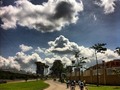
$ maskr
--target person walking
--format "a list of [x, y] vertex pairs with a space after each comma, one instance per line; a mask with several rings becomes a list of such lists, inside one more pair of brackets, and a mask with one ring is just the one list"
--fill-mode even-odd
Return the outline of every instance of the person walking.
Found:
[[80, 90], [84, 90], [84, 82], [80, 81], [78, 81], [78, 83]]
[[72, 88], [69, 89], [74, 90], [75, 90], [75, 81], [73, 79], [70, 83], [70, 87]]
[[88, 90], [88, 88], [86, 84], [86, 81], [85, 80], [83, 81], [84, 85], [84, 89], [87, 90]]
[[70, 85], [70, 80], [67, 80], [66, 83], [68, 89]]

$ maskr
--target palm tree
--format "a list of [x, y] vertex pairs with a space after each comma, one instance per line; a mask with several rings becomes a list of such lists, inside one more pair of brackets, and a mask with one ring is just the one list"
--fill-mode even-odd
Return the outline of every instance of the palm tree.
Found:
[[[118, 75], [120, 75], [120, 70], [119, 69], [115, 69], [112, 71]], [[120, 47], [117, 47], [115, 50], [115, 51], [119, 56], [120, 54]]]
[[105, 50], [106, 52], [107, 48], [103, 47], [107, 44], [103, 43], [97, 43], [99, 44], [94, 44], [94, 46], [90, 47], [95, 50], [96, 63], [97, 67], [96, 66], [97, 76], [97, 86], [99, 86], [99, 81], [98, 70], [98, 66], [97, 53], [104, 53]]

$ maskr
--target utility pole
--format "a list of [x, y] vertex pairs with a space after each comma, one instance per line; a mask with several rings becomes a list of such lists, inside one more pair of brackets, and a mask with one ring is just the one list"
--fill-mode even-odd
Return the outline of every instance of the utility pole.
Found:
[[[79, 57], [79, 52], [75, 52], [75, 57], [77, 61], [77, 64], [76, 69], [78, 73], [78, 69], [79, 71], [79, 81], [80, 79], [80, 71], [78, 59]], [[76, 75], [76, 77], [77, 77], [77, 76]]]
[[95, 54], [96, 62], [96, 66], [97, 64], [96, 69], [97, 81], [97, 86], [99, 86], [99, 75], [98, 70], [98, 66], [97, 53], [95, 49]]

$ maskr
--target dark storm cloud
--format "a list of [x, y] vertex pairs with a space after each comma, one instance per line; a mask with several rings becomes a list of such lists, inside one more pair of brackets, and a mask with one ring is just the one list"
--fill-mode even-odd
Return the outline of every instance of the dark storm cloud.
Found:
[[68, 2], [63, 1], [59, 3], [58, 4], [55, 9], [55, 15], [52, 17], [55, 19], [64, 18], [71, 19], [72, 17], [72, 15], [74, 11], [72, 9], [73, 6], [71, 6], [73, 5]]
[[1, 0], [0, 1], [0, 7], [2, 5], [3, 1]]
[[[20, 0], [14, 1], [16, 0], [10, 0], [9, 3], [15, 1], [15, 3], [10, 5], [9, 4], [5, 4], [10, 6], [6, 6], [2, 5], [2, 7], [0, 7], [0, 14], [1, 20], [2, 22], [1, 27], [6, 30], [11, 28], [15, 28], [19, 25], [23, 27], [27, 27], [30, 29], [34, 29], [38, 31], [45, 32], [50, 32], [63, 30], [61, 29], [67, 25], [70, 25], [71, 23], [75, 24], [80, 17], [79, 16], [79, 12], [83, 11], [83, 7], [85, 7], [86, 12], [91, 12], [86, 14], [88, 14], [88, 15], [81, 18], [86, 18], [93, 17], [94, 20], [98, 19], [96, 14], [100, 14], [101, 12], [101, 11], [105, 13], [103, 14], [110, 14], [114, 12], [115, 12], [117, 5], [116, 7], [118, 1], [120, 0], [82, 0], [84, 1], [78, 0], [48, 0], [48, 2], [41, 3], [44, 1], [43, 0], [38, 4], [36, 3], [38, 2], [37, 0], [35, 1], [32, 0], [31, 2], [28, 0]], [[8, 1], [6, 0], [2, 2], [4, 3], [3, 4], [6, 2]], [[93, 7], [95, 8], [90, 8]], [[98, 12], [93, 12], [96, 11]], [[34, 3], [31, 3], [32, 2]], [[93, 4], [90, 4], [91, 3]], [[89, 8], [86, 8], [87, 7]]]
[[48, 2], [44, 2], [44, 3], [40, 5], [36, 5], [27, 0], [19, 0], [15, 1], [15, 6], [9, 5], [10, 6], [0, 7], [0, 16], [3, 23], [2, 25], [1, 23], [1, 27], [4, 29], [16, 28], [18, 24], [19, 25], [24, 27], [28, 27], [30, 29], [35, 29], [42, 32], [48, 32], [59, 31], [64, 27], [72, 23], [76, 23], [78, 19], [78, 13], [82, 11], [83, 11], [83, 5], [81, 1], [79, 2], [78, 2], [75, 0], [65, 0], [67, 1], [59, 0], [48, 0]]

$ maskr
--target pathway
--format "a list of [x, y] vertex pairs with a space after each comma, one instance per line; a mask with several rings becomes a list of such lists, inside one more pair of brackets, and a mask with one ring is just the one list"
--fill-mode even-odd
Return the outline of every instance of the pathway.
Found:
[[[66, 86], [66, 84], [64, 83], [59, 83], [61, 82], [50, 80], [46, 80], [48, 81], [44, 81], [50, 85], [47, 89], [44, 90], [69, 90], [71, 89], [69, 88], [67, 89]], [[79, 85], [76, 85], [75, 90], [80, 90], [78, 86]]]

